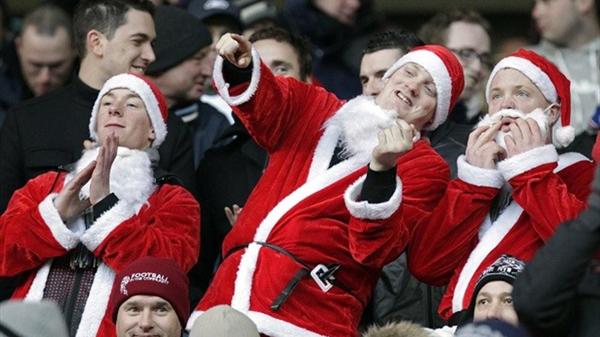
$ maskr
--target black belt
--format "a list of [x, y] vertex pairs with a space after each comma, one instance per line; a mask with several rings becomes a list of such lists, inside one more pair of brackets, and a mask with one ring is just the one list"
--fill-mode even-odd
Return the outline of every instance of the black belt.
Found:
[[301, 280], [309, 274], [324, 292], [327, 292], [331, 287], [335, 286], [344, 291], [352, 296], [364, 306], [366, 304], [359, 298], [347, 287], [343, 285], [340, 281], [335, 279], [334, 275], [340, 268], [341, 264], [319, 264], [316, 266], [312, 266], [306, 263], [288, 251], [281, 247], [268, 242], [254, 241], [250, 243], [237, 246], [229, 251], [225, 258], [237, 251], [241, 249], [247, 248], [249, 244], [254, 243], [275, 251], [290, 258], [302, 266], [302, 268], [288, 282], [285, 287], [272, 303], [270, 308], [274, 311], [278, 311], [283, 304], [287, 299]]

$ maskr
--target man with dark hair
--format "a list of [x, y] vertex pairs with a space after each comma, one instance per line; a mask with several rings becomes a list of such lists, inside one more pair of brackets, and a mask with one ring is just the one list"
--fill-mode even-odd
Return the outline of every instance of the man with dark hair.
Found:
[[[24, 185], [26, 181], [46, 171], [59, 168], [78, 159], [84, 146], [83, 142], [88, 138], [87, 128], [91, 109], [99, 90], [105, 81], [113, 75], [126, 72], [143, 73], [155, 57], [151, 44], [156, 35], [153, 21], [154, 7], [149, 0], [86, 0], [79, 3], [75, 10], [74, 33], [81, 59], [79, 72], [70, 85], [62, 89], [26, 102], [15, 107], [9, 113], [0, 135], [0, 212], [4, 211], [14, 191]], [[168, 121], [169, 133], [164, 144], [159, 150], [160, 156], [159, 167], [181, 179], [186, 187], [193, 189], [194, 183], [191, 143], [188, 132], [176, 116], [170, 116]]]
[[[295, 34], [293, 34], [281, 28], [275, 27], [270, 27], [256, 31], [248, 40], [253, 43], [258, 50], [263, 60], [276, 76], [284, 76], [293, 77], [299, 80], [307, 82], [311, 74], [312, 64], [311, 48], [309, 42], [305, 39]], [[278, 45], [283, 48], [291, 49], [292, 53], [284, 54], [280, 52], [275, 54], [280, 57], [266, 61], [264, 59], [268, 52], [266, 48], [256, 47], [258, 42], [258, 46], [267, 43], [271, 49], [273, 45]], [[290, 59], [284, 60], [286, 55], [298, 59], [295, 61]]]
[[453, 112], [451, 119], [459, 123], [470, 124], [475, 124], [480, 117], [483, 101], [481, 93], [482, 87], [488, 75], [492, 64], [490, 50], [491, 52], [490, 25], [480, 14], [472, 10], [464, 10], [460, 9], [447, 12], [440, 12], [421, 27], [419, 35], [426, 43], [439, 44], [449, 48], [459, 57], [465, 73], [465, 89], [457, 106]]
[[382, 77], [390, 66], [398, 59], [416, 46], [425, 45], [417, 36], [410, 32], [399, 30], [393, 30], [373, 34], [369, 40], [366, 47], [363, 51], [360, 67], [360, 79], [362, 87], [362, 94], [374, 96], [378, 94], [383, 86]]

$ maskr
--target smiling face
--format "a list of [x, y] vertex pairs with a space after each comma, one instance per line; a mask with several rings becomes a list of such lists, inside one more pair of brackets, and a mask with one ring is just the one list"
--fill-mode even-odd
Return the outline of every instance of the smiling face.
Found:
[[[398, 68], [386, 82], [380, 94], [376, 96], [375, 101], [377, 105], [384, 109], [395, 110], [398, 114], [398, 118], [402, 119], [408, 123], [412, 123], [418, 130], [422, 130], [433, 118], [437, 103], [437, 93], [435, 84], [431, 75], [421, 66], [415, 63], [410, 62]], [[414, 117], [414, 110], [420, 107], [425, 112], [425, 116], [417, 118]]]
[[116, 326], [117, 337], [135, 337], [142, 336], [165, 337], [180, 337], [182, 328], [175, 311], [169, 302], [158, 296], [140, 295], [135, 295], [126, 300], [119, 308], [117, 313]]
[[102, 66], [105, 72], [111, 76], [125, 72], [143, 73], [150, 63], [156, 59], [151, 44], [154, 40], [156, 35], [153, 18], [149, 13], [131, 8], [126, 15], [126, 22], [116, 29], [111, 39], [107, 39], [102, 33]]
[[473, 321], [480, 321], [492, 319], [502, 320], [514, 325], [518, 325], [519, 321], [513, 305], [512, 294], [513, 286], [505, 281], [491, 281], [483, 286], [477, 295], [475, 305], [473, 317]]
[[96, 131], [100, 144], [110, 133], [115, 133], [119, 139], [119, 146], [126, 147], [132, 149], [147, 149], [155, 138], [155, 135], [144, 103], [140, 97], [131, 90], [118, 88], [110, 91], [102, 97], [99, 106], [96, 127]]

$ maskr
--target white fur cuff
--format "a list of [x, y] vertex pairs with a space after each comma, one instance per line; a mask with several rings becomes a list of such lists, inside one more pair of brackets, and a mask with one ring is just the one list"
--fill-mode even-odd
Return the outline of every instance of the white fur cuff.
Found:
[[524, 152], [502, 161], [498, 163], [498, 169], [503, 175], [507, 182], [508, 181], [516, 176], [541, 165], [559, 161], [558, 160], [558, 154], [553, 144], [548, 144]]
[[68, 251], [76, 247], [80, 240], [78, 235], [68, 229], [61, 218], [56, 208], [53, 203], [54, 198], [57, 196], [57, 193], [51, 193], [39, 204], [38, 209], [42, 218], [50, 230], [55, 239], [64, 249]]
[[397, 210], [400, 205], [402, 198], [402, 183], [399, 177], [396, 177], [396, 188], [392, 196], [388, 201], [381, 203], [373, 204], [366, 201], [356, 201], [359, 197], [366, 175], [364, 175], [347, 188], [344, 194], [344, 200], [347, 208], [352, 216], [360, 219], [375, 220], [387, 219]]
[[248, 101], [255, 93], [258, 87], [260, 76], [261, 61], [258, 53], [255, 48], [252, 48], [252, 66], [253, 66], [250, 84], [249, 84], [247, 89], [241, 94], [236, 96], [230, 96], [229, 90], [230, 84], [225, 82], [223, 74], [223, 65], [224, 59], [220, 56], [216, 57], [213, 74], [213, 79], [220, 95], [229, 105], [234, 106], [240, 105]]
[[89, 229], [86, 230], [81, 237], [81, 241], [90, 251], [94, 252], [99, 245], [107, 238], [109, 234], [123, 222], [133, 216], [136, 208], [130, 204], [122, 200], [120, 200], [117, 204], [100, 216]]
[[500, 171], [493, 169], [487, 169], [478, 167], [470, 164], [466, 161], [466, 155], [462, 155], [457, 158], [458, 178], [467, 183], [477, 186], [484, 187], [501, 188], [504, 183], [504, 179]]

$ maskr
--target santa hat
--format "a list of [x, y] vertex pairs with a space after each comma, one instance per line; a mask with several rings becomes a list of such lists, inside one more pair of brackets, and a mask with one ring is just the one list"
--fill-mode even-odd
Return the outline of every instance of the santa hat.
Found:
[[437, 104], [433, 120], [431, 124], [427, 126], [426, 130], [434, 130], [446, 120], [451, 110], [452, 110], [464, 87], [464, 76], [463, 69], [458, 59], [451, 51], [444, 47], [439, 45], [427, 45], [414, 48], [394, 63], [386, 72], [383, 77], [384, 80], [389, 79], [399, 68], [408, 63], [415, 63], [425, 68], [432, 77], [437, 90]]
[[165, 98], [156, 85], [147, 77], [140, 75], [128, 73], [124, 73], [112, 77], [106, 81], [99, 93], [93, 107], [89, 126], [90, 136], [94, 141], [98, 141], [96, 132], [97, 122], [97, 115], [102, 97], [110, 91], [119, 88], [129, 89], [139, 96], [143, 101], [156, 137], [152, 144], [152, 148], [157, 148], [165, 139], [167, 132], [166, 122], [168, 115], [168, 110]]
[[112, 319], [116, 323], [119, 307], [128, 299], [137, 295], [143, 295], [156, 296], [168, 301], [173, 308], [177, 315], [182, 327], [184, 328], [190, 313], [190, 305], [188, 297], [188, 281], [187, 277], [176, 264], [173, 260], [164, 258], [150, 257], [144, 257], [134, 261], [117, 274], [114, 282], [109, 300], [109, 307]]
[[495, 75], [502, 69], [511, 68], [517, 70], [523, 74], [533, 82], [549, 102], [561, 104], [561, 126], [554, 133], [554, 141], [559, 145], [563, 147], [567, 146], [574, 140], [575, 134], [574, 128], [570, 124], [571, 97], [570, 96], [570, 82], [566, 77], [554, 64], [538, 54], [530, 50], [519, 49], [518, 51], [503, 59], [496, 65], [492, 71], [486, 86], [486, 99], [489, 105], [490, 99], [490, 91], [491, 83]]

